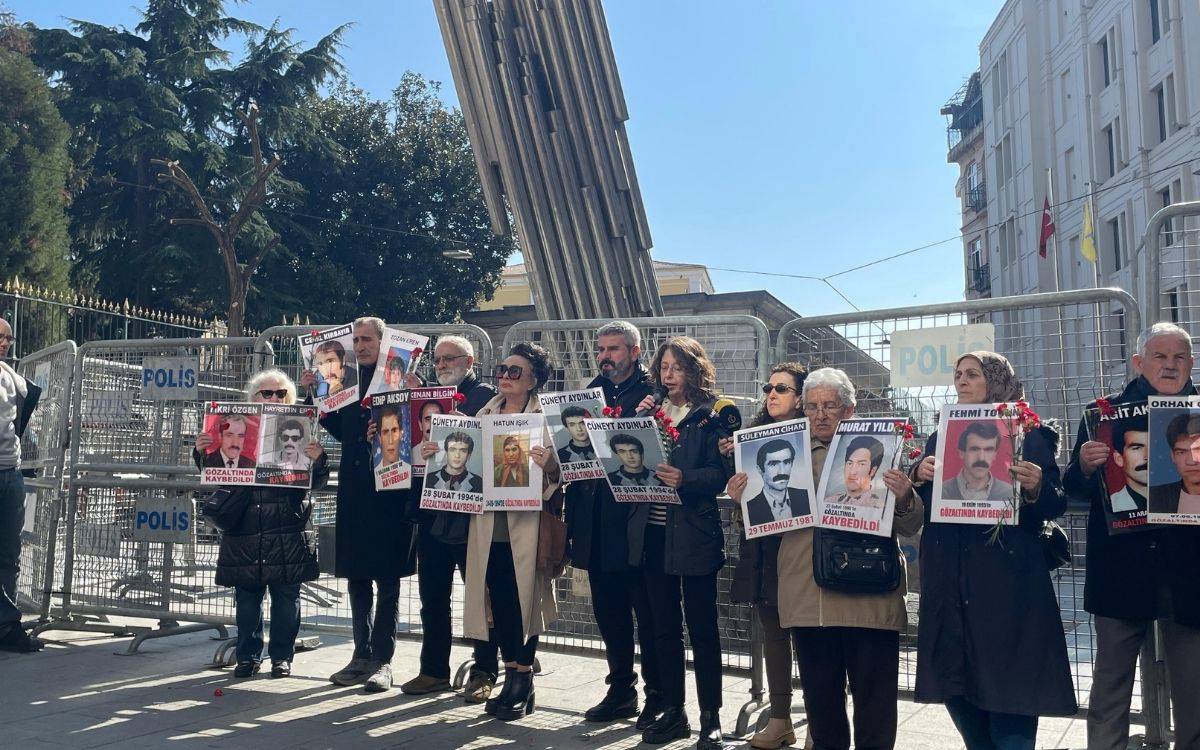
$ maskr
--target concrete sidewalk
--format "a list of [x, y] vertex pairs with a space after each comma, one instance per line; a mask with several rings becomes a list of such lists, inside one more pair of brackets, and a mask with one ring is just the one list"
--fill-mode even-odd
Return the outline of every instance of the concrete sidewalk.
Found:
[[[602, 726], [583, 722], [582, 711], [604, 695], [605, 664], [601, 659], [557, 653], [539, 654], [544, 673], [537, 676], [537, 712], [521, 721], [504, 724], [484, 715], [480, 706], [467, 706], [455, 692], [417, 698], [402, 695], [398, 690], [368, 696], [359, 689], [334, 687], [326, 678], [349, 660], [351, 648], [343, 637], [324, 635], [319, 650], [298, 654], [292, 678], [271, 681], [264, 673], [244, 681], [206, 667], [218, 645], [203, 632], [147, 642], [136, 656], [117, 656], [129, 639], [85, 633], [50, 631], [46, 651], [29, 655], [0, 654], [0, 723], [3, 746], [23, 748], [220, 748], [456, 748], [460, 750], [506, 746], [555, 749], [625, 750], [642, 746], [630, 720]], [[949, 717], [941, 707], [900, 702], [900, 749], [962, 748]], [[1038, 748], [1082, 748], [1086, 744], [1084, 722], [1079, 719], [1043, 719]], [[732, 732], [738, 710], [748, 698], [749, 680], [727, 675], [723, 715], [726, 731]], [[397, 683], [415, 675], [420, 642], [400, 640], [394, 661]], [[469, 656], [469, 650], [456, 644], [451, 662], [456, 665]], [[672, 749], [693, 747], [694, 739], [663, 746]], [[729, 747], [749, 747], [745, 740], [729, 737]], [[798, 695], [795, 721], [804, 721]], [[699, 711], [693, 702], [688, 709], [694, 723]], [[690, 675], [687, 690], [695, 692]]]

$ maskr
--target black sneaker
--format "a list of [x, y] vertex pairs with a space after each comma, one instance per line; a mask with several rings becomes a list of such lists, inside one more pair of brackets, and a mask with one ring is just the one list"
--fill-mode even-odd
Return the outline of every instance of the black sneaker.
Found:
[[261, 662], [256, 660], [250, 660], [246, 661], [239, 661], [234, 669], [233, 676], [236, 678], [247, 678], [259, 672], [261, 668]]
[[282, 660], [284, 661], [273, 661], [271, 670], [270, 677], [275, 679], [280, 678], [284, 678], [290, 676], [292, 671], [290, 661]]
[[621, 719], [630, 718], [638, 715], [638, 698], [637, 691], [631, 686], [611, 686], [605, 696], [598, 704], [588, 709], [584, 715], [585, 720], [591, 722], [609, 722]]
[[18, 624], [14, 624], [4, 636], [0, 637], [0, 650], [21, 653], [30, 653], [42, 650], [44, 643], [39, 639], [30, 635]]

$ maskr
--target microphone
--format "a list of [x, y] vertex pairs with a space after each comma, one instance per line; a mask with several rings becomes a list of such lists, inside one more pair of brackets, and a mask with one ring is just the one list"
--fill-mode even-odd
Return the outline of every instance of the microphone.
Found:
[[702, 418], [700, 422], [701, 428], [717, 432], [721, 437], [731, 437], [733, 432], [742, 428], [743, 420], [740, 411], [731, 399], [721, 397], [715, 402], [708, 415]]
[[637, 410], [634, 415], [636, 417], [645, 417], [655, 413], [666, 397], [668, 392], [665, 386], [659, 385], [654, 388], [652, 393], [653, 399], [653, 404], [648, 408]]

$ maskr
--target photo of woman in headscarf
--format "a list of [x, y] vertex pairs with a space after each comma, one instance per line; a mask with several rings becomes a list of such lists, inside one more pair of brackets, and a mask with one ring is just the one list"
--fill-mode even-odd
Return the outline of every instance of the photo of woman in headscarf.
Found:
[[527, 451], [522, 447], [522, 436], [516, 435], [507, 435], [502, 438], [502, 449], [495, 453], [495, 461], [494, 478], [496, 487], [527, 487], [530, 482]]

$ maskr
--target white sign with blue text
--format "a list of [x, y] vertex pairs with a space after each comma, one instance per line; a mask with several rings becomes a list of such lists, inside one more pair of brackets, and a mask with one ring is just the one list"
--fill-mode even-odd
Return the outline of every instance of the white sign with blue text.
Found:
[[189, 498], [172, 500], [144, 496], [138, 498], [135, 509], [132, 538], [137, 541], [188, 543], [192, 541], [195, 507], [194, 500]]
[[148, 357], [143, 359], [141, 397], [146, 400], [167, 401], [198, 401], [198, 382], [199, 358], [195, 356], [183, 356], [181, 357]]
[[896, 388], [903, 387], [945, 386], [952, 385], [955, 362], [960, 356], [972, 351], [993, 351], [995, 331], [992, 323], [971, 324], [895, 331], [891, 333], [891, 385]]

